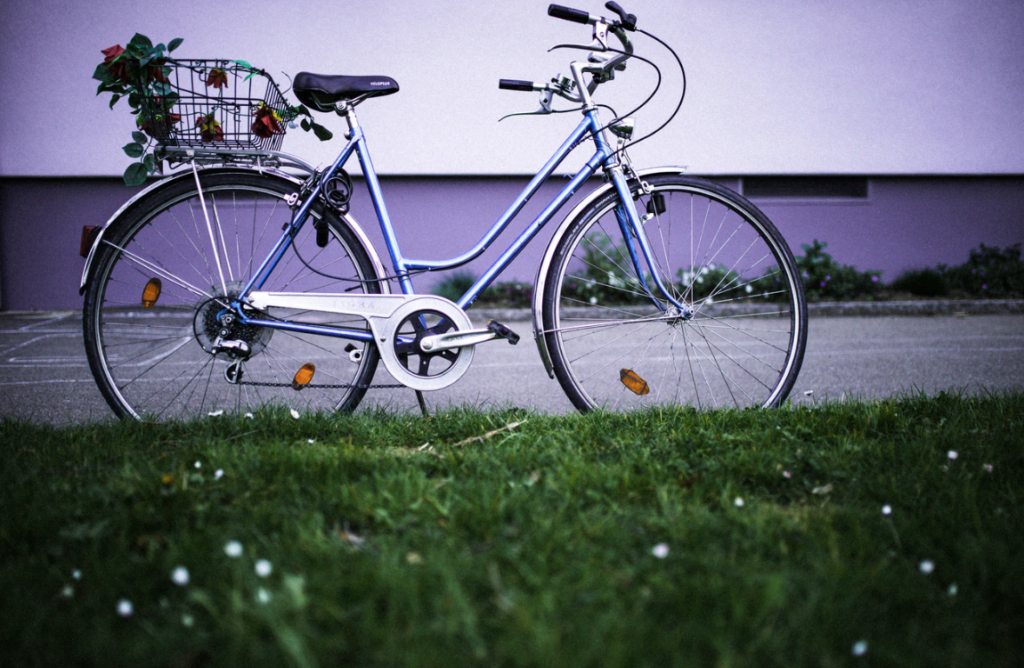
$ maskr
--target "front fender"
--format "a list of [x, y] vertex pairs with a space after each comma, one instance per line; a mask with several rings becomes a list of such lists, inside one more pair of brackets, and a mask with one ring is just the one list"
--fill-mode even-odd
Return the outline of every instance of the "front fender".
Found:
[[[555, 377], [544, 334], [543, 321], [543, 297], [546, 286], [546, 278], [557, 247], [571, 226], [586, 210], [589, 206], [609, 192], [614, 190], [614, 184], [609, 182], [594, 190], [575, 207], [562, 221], [551, 238], [539, 267], [535, 283], [532, 305], [532, 314], [534, 334], [542, 361], [550, 378]], [[638, 178], [666, 175], [677, 175], [685, 173], [686, 167], [656, 167], [635, 172]]]
[[[106, 232], [113, 224], [134, 211], [145, 198], [176, 183], [182, 179], [194, 179], [193, 171], [188, 170], [155, 182], [132, 197], [109, 219], [97, 235], [87, 255], [80, 282], [80, 295], [84, 294], [92, 277], [94, 259]], [[341, 219], [353, 230], [369, 256], [379, 277], [388, 276], [372, 244], [359, 224], [346, 213]], [[302, 183], [301, 179], [283, 172], [274, 170], [233, 166], [235, 167], [211, 167], [200, 170], [203, 175], [215, 173], [248, 173], [255, 172], [267, 174], [290, 181], [297, 186]], [[390, 293], [389, 283], [381, 280], [380, 284], [382, 293]]]

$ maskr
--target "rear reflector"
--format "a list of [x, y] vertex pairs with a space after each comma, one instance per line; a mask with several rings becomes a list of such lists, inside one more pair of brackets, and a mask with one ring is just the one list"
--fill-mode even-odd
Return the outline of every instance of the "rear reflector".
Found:
[[98, 226], [87, 225], [89, 226], [83, 226], [80, 241], [80, 256], [86, 258], [101, 228]]

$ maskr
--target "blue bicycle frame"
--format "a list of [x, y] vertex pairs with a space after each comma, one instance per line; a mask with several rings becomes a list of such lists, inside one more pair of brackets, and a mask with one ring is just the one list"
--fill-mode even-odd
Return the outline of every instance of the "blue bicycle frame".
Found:
[[[640, 261], [640, 254], [644, 257], [658, 290], [676, 308], [686, 311], [664, 286], [655, 267], [651, 250], [635, 208], [629, 186], [607, 141], [596, 108], [585, 111], [583, 120], [529, 183], [523, 191], [473, 248], [454, 258], [436, 261], [407, 258], [402, 254], [369, 153], [365, 136], [356, 119], [353, 108], [350, 104], [345, 115], [350, 127], [346, 137], [349, 141], [330, 168], [323, 173], [292, 217], [292, 221], [233, 304], [237, 314], [245, 324], [372, 342], [373, 334], [367, 331], [246, 317], [239, 300], [263, 286], [308, 218], [310, 207], [319, 197], [322, 186], [356, 153], [403, 293], [415, 294], [409, 272], [451, 269], [465, 264], [480, 256], [503, 231], [576, 145], [589, 134], [595, 140], [596, 152], [561, 191], [457, 302], [460, 308], [466, 309], [479, 295], [512, 261], [580, 187], [602, 166], [610, 177], [622, 203], [614, 210], [637, 277], [654, 304], [663, 312], [667, 308], [649, 289]], [[639, 254], [634, 239], [640, 244]]]

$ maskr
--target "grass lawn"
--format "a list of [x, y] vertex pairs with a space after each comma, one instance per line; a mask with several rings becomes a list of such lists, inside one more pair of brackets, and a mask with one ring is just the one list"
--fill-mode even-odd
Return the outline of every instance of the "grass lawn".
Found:
[[168, 425], [129, 423], [55, 428], [11, 421], [0, 423], [0, 664], [127, 666], [453, 666], [690, 666], [1019, 666], [1024, 646], [1024, 393], [973, 398], [944, 395], [771, 411], [671, 412], [552, 417], [515, 411], [442, 411], [429, 418], [379, 412], [347, 417], [305, 414], [296, 419], [286, 410]]

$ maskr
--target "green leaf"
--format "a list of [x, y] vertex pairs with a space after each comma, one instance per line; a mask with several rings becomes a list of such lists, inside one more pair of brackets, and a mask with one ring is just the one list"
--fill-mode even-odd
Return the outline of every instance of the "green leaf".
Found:
[[155, 157], [153, 153], [148, 153], [145, 157], [143, 163], [148, 174], [155, 171]]
[[123, 147], [124, 152], [130, 157], [135, 158], [139, 158], [144, 154], [145, 150], [144, 146], [140, 143], [129, 143]]
[[151, 49], [153, 46], [151, 40], [146, 36], [140, 33], [136, 33], [128, 44], [128, 47], [134, 47], [141, 52]]
[[115, 94], [114, 94], [111, 99], [109, 104], [109, 108], [112, 109], [115, 103], [120, 99], [121, 99], [121, 95]]
[[310, 120], [304, 119], [300, 122], [300, 124], [303, 130], [308, 132], [311, 128]]
[[101, 81], [106, 81], [110, 76], [109, 70], [107, 66], [102, 64], [98, 64], [96, 68], [92, 77], [94, 79]]
[[251, 69], [249, 70], [255, 69], [251, 64], [246, 61], [242, 60], [234, 60], [230, 61], [244, 68]]
[[172, 52], [178, 48], [183, 41], [183, 38], [176, 38], [171, 40], [168, 46], [168, 52]]
[[323, 126], [312, 122], [312, 128], [316, 136], [322, 141], [328, 141], [333, 137], [333, 133]]
[[143, 184], [146, 180], [148, 173], [145, 165], [140, 162], [134, 162], [124, 171], [123, 180], [127, 186], [137, 186]]
[[148, 142], [148, 138], [145, 134], [141, 132], [136, 131], [132, 133], [132, 137], [135, 142], [139, 144], [144, 145]]

